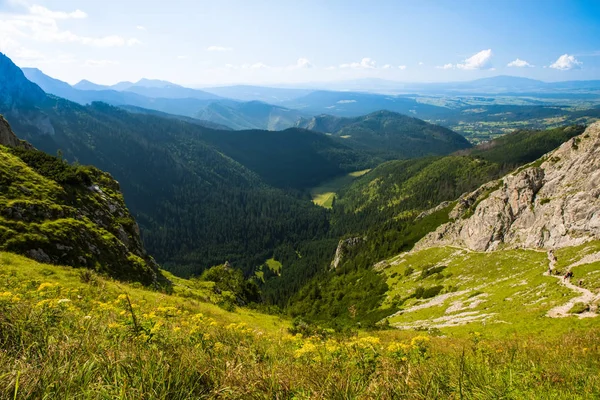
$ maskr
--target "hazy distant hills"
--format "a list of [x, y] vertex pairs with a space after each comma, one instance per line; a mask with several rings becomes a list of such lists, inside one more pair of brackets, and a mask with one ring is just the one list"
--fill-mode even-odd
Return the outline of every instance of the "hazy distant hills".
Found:
[[306, 115], [298, 111], [257, 101], [240, 102], [223, 98], [214, 94], [194, 89], [187, 88], [164, 81], [143, 79], [135, 83], [127, 82], [122, 82], [112, 86], [97, 85], [87, 81], [82, 81], [73, 86], [65, 82], [49, 77], [38, 69], [23, 68], [23, 72], [27, 78], [38, 85], [46, 92], [84, 105], [97, 101], [101, 101], [111, 105], [135, 107], [129, 109], [136, 112], [140, 112], [139, 108], [200, 119], [212, 123], [203, 125], [218, 129], [258, 129], [279, 130], [292, 127], [297, 120]]
[[388, 111], [378, 111], [360, 117], [348, 118], [324, 115], [298, 121], [296, 126], [330, 134], [342, 140], [344, 144], [356, 149], [360, 149], [387, 159], [400, 159], [432, 155], [447, 154], [454, 151], [471, 147], [470, 143], [462, 136], [446, 128], [437, 125], [431, 124], [419, 119]]
[[195, 118], [172, 114], [167, 113], [155, 110], [143, 108], [135, 106], [129, 105], [122, 105], [118, 107], [136, 114], [143, 114], [157, 116], [164, 118], [183, 121], [189, 123], [199, 125], [208, 128], [218, 130], [232, 130], [231, 127], [208, 121]]
[[[310, 84], [299, 84], [299, 88], [240, 85], [206, 88], [202, 90], [188, 88], [163, 80], [142, 79], [136, 82], [121, 82], [110, 86], [100, 85], [84, 80], [72, 86], [65, 82], [49, 77], [37, 69], [23, 68], [28, 79], [37, 84], [46, 92], [82, 104], [99, 101], [118, 106], [130, 106], [209, 121], [215, 127], [224, 126], [234, 129], [257, 129], [280, 130], [295, 126], [299, 119], [324, 114], [342, 117], [356, 117], [383, 110], [409, 115], [450, 127], [470, 137], [472, 128], [461, 129], [463, 122], [481, 118], [501, 119], [503, 123], [523, 121], [529, 117], [538, 118], [536, 127], [545, 127], [547, 123], [543, 118], [570, 118], [570, 111], [556, 106], [562, 100], [570, 105], [593, 104], [598, 101], [600, 81], [545, 82], [521, 77], [499, 76], [471, 81], [443, 83], [404, 83], [374, 78]], [[495, 95], [524, 99], [518, 106], [511, 101], [496, 103]], [[498, 111], [480, 111], [481, 105]], [[529, 109], [523, 108], [522, 104], [529, 105]]]
[[246, 85], [232, 85], [234, 86], [212, 87], [203, 88], [204, 91], [223, 97], [241, 101], [253, 101], [253, 100], [276, 104], [295, 99], [309, 94], [315, 90], [311, 89], [278, 88]]
[[[23, 68], [23, 72], [28, 79], [38, 85], [47, 93], [70, 100], [83, 105], [98, 101], [117, 106], [124, 105], [129, 105], [156, 110], [172, 114], [188, 116], [191, 117], [200, 109], [216, 99], [215, 95], [214, 98], [200, 99], [187, 97], [183, 98], [148, 97], [131, 91], [120, 91], [112, 89], [101, 89], [101, 87], [91, 90], [83, 90], [77, 89], [62, 81], [50, 77], [46, 75], [41, 71], [36, 69]], [[172, 90], [168, 88], [164, 91]]]
[[441, 107], [420, 103], [413, 99], [407, 97], [355, 92], [316, 91], [304, 96], [281, 104], [289, 108], [297, 109], [307, 114], [313, 115], [326, 114], [333, 114], [338, 116], [351, 117], [363, 115], [376, 111], [385, 110], [412, 115], [423, 118], [443, 112], [445, 109]]
[[345, 91], [351, 91], [392, 94], [411, 94], [418, 93], [456, 95], [487, 94], [491, 95], [498, 94], [525, 95], [533, 93], [540, 94], [555, 94], [578, 93], [594, 91], [600, 91], [600, 80], [576, 81], [548, 82], [521, 77], [503, 75], [469, 81], [424, 83], [392, 81], [378, 78], [369, 78], [314, 84], [308, 84], [300, 87], [311, 87], [316, 90]]
[[257, 101], [253, 101], [241, 103], [230, 101], [225, 102], [214, 102], [198, 112], [195, 117], [202, 119], [229, 126], [234, 129], [256, 129], [279, 130], [285, 129], [294, 126], [297, 120], [307, 115], [299, 111], [269, 104]]

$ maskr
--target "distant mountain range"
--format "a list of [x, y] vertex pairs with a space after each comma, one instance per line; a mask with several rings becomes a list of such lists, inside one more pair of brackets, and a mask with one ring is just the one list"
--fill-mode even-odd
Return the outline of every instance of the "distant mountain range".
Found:
[[[116, 106], [123, 106], [134, 112], [140, 112], [144, 109], [202, 120], [204, 126], [223, 129], [257, 129], [280, 130], [295, 126], [300, 119], [323, 114], [341, 117], [356, 117], [383, 110], [409, 115], [441, 124], [459, 130], [462, 121], [470, 118], [469, 108], [472, 102], [478, 99], [488, 106], [499, 106], [495, 116], [489, 117], [518, 120], [517, 115], [559, 117], [567, 115], [570, 111], [555, 107], [556, 100], [597, 102], [600, 91], [600, 81], [578, 81], [549, 83], [521, 77], [501, 76], [465, 82], [437, 83], [404, 83], [371, 78], [359, 80], [304, 85], [304, 88], [277, 88], [243, 85], [197, 89], [187, 88], [167, 81], [144, 79], [134, 82], [121, 82], [110, 86], [100, 85], [84, 80], [72, 86], [67, 83], [50, 77], [38, 69], [23, 68], [26, 78], [39, 85], [45, 92], [85, 105], [98, 100]], [[529, 111], [512, 104], [495, 104], [494, 96], [522, 97], [530, 107]], [[420, 96], [460, 97], [448, 104], [444, 101], [423, 102]], [[460, 95], [472, 100], [461, 100]], [[460, 132], [468, 136], [469, 132]]]
[[546, 82], [528, 78], [502, 75], [493, 77], [479, 79], [470, 81], [422, 83], [416, 82], [403, 82], [374, 78], [370, 78], [333, 82], [323, 82], [298, 85], [298, 87], [316, 90], [351, 91], [391, 94], [435, 94], [458, 95], [486, 94], [495, 95], [502, 94], [519, 95], [535, 93], [540, 94], [550, 94], [563, 95], [567, 93], [577, 93], [596, 92], [600, 91], [600, 80], [576, 81]]

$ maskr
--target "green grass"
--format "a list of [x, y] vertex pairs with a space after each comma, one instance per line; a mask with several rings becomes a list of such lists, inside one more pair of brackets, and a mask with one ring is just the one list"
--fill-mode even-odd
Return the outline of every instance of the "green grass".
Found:
[[[115, 281], [84, 270], [41, 264], [11, 253], [0, 253], [0, 398], [171, 399], [362, 399], [429, 398], [584, 399], [600, 397], [600, 360], [597, 356], [600, 332], [598, 328], [559, 334], [530, 335], [526, 331], [499, 338], [489, 335], [488, 327], [457, 337], [438, 337], [427, 333], [390, 330], [336, 336], [325, 331], [320, 337], [293, 336], [286, 331], [291, 325], [288, 320], [239, 308], [230, 313], [201, 298], [211, 292], [209, 284], [167, 276], [174, 280], [174, 294], [170, 295]], [[422, 256], [431, 260], [451, 254], [448, 249], [438, 249]]]
[[[539, 333], [551, 328], [556, 333], [563, 333], [572, 329], [588, 329], [598, 321], [552, 319], [544, 315], [552, 308], [563, 304], [579, 295], [559, 284], [556, 278], [542, 275], [549, 268], [546, 252], [530, 250], [507, 250], [487, 253], [469, 252], [456, 248], [445, 247], [428, 249], [412, 253], [406, 253], [388, 260], [388, 265], [382, 272], [386, 277], [389, 290], [381, 307], [385, 308], [394, 305], [401, 305], [400, 312], [388, 319], [390, 324], [403, 328], [438, 328], [449, 335], [460, 335], [475, 329], [484, 329], [492, 335], [502, 335], [521, 332]], [[600, 262], [582, 266], [575, 270], [591, 287], [596, 285], [600, 276]], [[571, 261], [581, 258], [597, 245], [592, 243], [571, 252]], [[444, 286], [439, 295], [429, 299], [417, 299], [423, 290], [436, 290], [440, 286]], [[567, 249], [560, 254], [567, 254]]]
[[273, 272], [279, 275], [280, 273], [281, 275], [282, 266], [281, 262], [278, 261], [273, 258], [269, 258], [265, 263], [266, 266]]
[[354, 179], [362, 176], [371, 170], [366, 168], [366, 170], [356, 171], [349, 173], [345, 175], [326, 182], [314, 188], [310, 191], [313, 202], [314, 203], [325, 208], [332, 208], [336, 193], [341, 189], [351, 184]]

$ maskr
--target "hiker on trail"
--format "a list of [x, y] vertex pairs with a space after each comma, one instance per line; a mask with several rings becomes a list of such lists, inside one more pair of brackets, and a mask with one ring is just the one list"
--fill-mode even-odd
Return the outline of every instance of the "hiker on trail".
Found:
[[583, 284], [583, 279], [580, 279], [578, 282], [578, 286], [582, 286]]

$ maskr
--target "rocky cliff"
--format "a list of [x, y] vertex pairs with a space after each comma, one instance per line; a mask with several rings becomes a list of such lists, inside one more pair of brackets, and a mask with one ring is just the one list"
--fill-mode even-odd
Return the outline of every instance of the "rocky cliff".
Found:
[[419, 249], [433, 246], [454, 245], [478, 251], [490, 251], [502, 248], [539, 248], [550, 249], [576, 245], [595, 239], [600, 239], [600, 122], [589, 126], [583, 134], [573, 138], [539, 160], [520, 169], [495, 182], [488, 183], [474, 192], [462, 196], [449, 216], [455, 220], [441, 226], [421, 240], [414, 248]]

